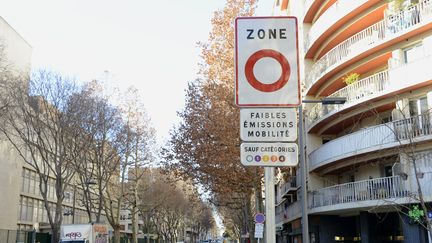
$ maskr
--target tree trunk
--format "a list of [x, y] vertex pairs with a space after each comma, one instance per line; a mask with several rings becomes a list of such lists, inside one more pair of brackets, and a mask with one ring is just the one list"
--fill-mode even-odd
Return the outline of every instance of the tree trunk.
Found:
[[120, 243], [120, 227], [118, 226], [117, 225], [114, 229], [114, 242], [112, 243]]
[[51, 228], [52, 232], [51, 243], [58, 243], [60, 240], [60, 225], [55, 225], [55, 226]]
[[[137, 235], [138, 233], [138, 228], [137, 209], [136, 204], [135, 202], [132, 208], [132, 242], [134, 243], [138, 243]], [[135, 197], [137, 191], [135, 189]]]

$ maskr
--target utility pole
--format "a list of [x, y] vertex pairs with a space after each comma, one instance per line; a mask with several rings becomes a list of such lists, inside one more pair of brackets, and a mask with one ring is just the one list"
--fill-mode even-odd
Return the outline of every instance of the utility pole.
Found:
[[76, 185], [74, 185], [73, 196], [73, 200], [72, 215], [72, 224], [75, 224], [75, 212], [76, 208], [75, 210], [76, 206]]
[[275, 203], [274, 180], [274, 167], [266, 167], [264, 168], [265, 172], [265, 209], [266, 213], [265, 230], [265, 235], [266, 243], [274, 243], [276, 242], [275, 237], [276, 233], [275, 228]]

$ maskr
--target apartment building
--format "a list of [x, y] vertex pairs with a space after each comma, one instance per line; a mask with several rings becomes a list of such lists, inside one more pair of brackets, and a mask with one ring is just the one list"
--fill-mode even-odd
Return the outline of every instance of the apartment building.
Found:
[[[416, 210], [421, 194], [426, 202], [426, 214], [432, 218], [432, 129], [430, 112], [432, 107], [432, 0], [276, 0], [273, 15], [297, 16], [299, 25], [301, 77], [303, 99], [318, 101], [304, 105], [307, 184], [307, 199], [310, 242], [429, 242], [424, 220], [418, 222], [408, 215]], [[298, 174], [294, 171], [277, 185], [276, 217], [278, 242], [301, 242], [301, 203]], [[323, 105], [319, 100], [333, 97], [346, 97], [346, 103], [339, 105]]]

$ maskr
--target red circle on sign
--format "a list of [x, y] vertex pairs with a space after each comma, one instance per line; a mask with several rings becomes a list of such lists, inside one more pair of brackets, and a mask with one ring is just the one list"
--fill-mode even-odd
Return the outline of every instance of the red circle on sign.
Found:
[[[274, 50], [268, 49], [264, 49], [259, 51], [258, 51], [251, 55], [248, 59], [245, 66], [245, 75], [248, 82], [256, 89], [263, 92], [272, 92], [276, 91], [280, 89], [288, 82], [290, 75], [290, 66], [287, 59], [279, 52]], [[265, 57], [273, 58], [280, 63], [282, 70], [280, 78], [274, 83], [268, 84], [263, 83], [256, 79], [253, 69], [257, 61]]]

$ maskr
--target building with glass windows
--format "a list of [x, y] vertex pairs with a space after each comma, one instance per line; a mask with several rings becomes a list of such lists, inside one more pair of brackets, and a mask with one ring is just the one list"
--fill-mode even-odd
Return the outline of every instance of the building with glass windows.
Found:
[[[347, 103], [340, 105], [324, 105], [320, 103], [303, 104], [305, 124], [307, 187], [307, 199], [310, 242], [429, 242], [425, 224], [428, 212], [432, 218], [432, 129], [430, 112], [432, 107], [432, 1], [427, 0], [276, 0], [273, 13], [277, 16], [289, 15], [298, 17], [299, 45], [303, 99], [320, 101], [324, 98], [345, 97]], [[301, 242], [301, 211], [300, 182], [297, 170], [293, 169], [291, 175], [285, 175], [277, 187], [276, 217], [278, 242]], [[417, 208], [426, 216], [417, 221], [410, 216]], [[424, 198], [426, 210], [420, 205], [420, 198]]]
[[[4, 139], [0, 139], [0, 209], [0, 230], [33, 230], [34, 228], [42, 230], [49, 228], [47, 214], [39, 188], [39, 178], [34, 169], [23, 161], [11, 144]], [[30, 72], [32, 48], [28, 42], [18, 33], [0, 16], [0, 74], [4, 79], [4, 69], [10, 71], [15, 75], [28, 76]], [[82, 206], [77, 203], [74, 208], [74, 197], [78, 198], [82, 193], [82, 187], [69, 186], [67, 190], [64, 201], [64, 223], [87, 223], [88, 219], [87, 215]], [[48, 197], [52, 200], [51, 205], [55, 204], [55, 180], [49, 177], [48, 182]], [[54, 206], [50, 207], [54, 210]]]

